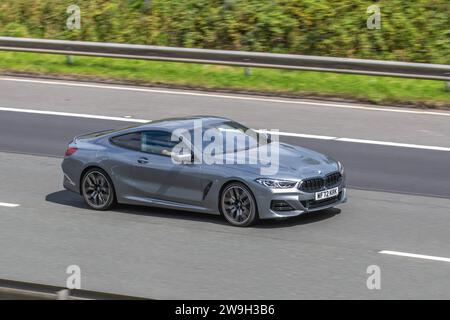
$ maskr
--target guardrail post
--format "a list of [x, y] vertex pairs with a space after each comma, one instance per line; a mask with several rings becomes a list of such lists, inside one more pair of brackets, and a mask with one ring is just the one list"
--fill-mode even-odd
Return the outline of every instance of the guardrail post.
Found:
[[65, 289], [58, 291], [56, 294], [56, 299], [59, 300], [68, 300], [70, 293], [71, 292], [67, 289]]
[[445, 90], [446, 92], [450, 92], [450, 82], [448, 81], [446, 82], [445, 83]]
[[67, 55], [66, 58], [66, 63], [70, 65], [74, 64], [73, 63], [73, 56], [71, 55]]
[[252, 75], [252, 71], [250, 67], [246, 67], [245, 66], [244, 71], [245, 76], [250, 76]]

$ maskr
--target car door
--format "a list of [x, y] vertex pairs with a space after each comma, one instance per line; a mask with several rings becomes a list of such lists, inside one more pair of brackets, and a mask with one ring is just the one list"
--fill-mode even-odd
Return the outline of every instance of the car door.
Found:
[[132, 198], [135, 194], [135, 184], [132, 169], [135, 162], [135, 158], [139, 155], [141, 144], [141, 132], [131, 132], [111, 137], [109, 140], [113, 147], [114, 148], [107, 148], [102, 160], [102, 164], [111, 170], [111, 178], [113, 179], [117, 196], [120, 200]]
[[133, 168], [133, 175], [135, 182], [135, 187], [138, 195], [142, 197], [153, 198], [169, 201], [198, 205], [203, 201], [203, 190], [206, 185], [201, 173], [201, 168], [198, 164], [190, 163], [180, 164], [173, 161], [171, 156], [172, 148], [180, 142], [178, 141], [172, 141], [172, 132], [161, 130], [148, 130], [142, 132], [141, 150], [135, 160]]

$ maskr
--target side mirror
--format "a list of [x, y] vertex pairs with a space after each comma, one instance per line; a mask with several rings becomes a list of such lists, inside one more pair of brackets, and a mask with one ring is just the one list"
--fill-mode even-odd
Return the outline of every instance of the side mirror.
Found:
[[172, 156], [175, 162], [183, 164], [190, 163], [192, 163], [192, 155], [190, 154], [173, 154]]

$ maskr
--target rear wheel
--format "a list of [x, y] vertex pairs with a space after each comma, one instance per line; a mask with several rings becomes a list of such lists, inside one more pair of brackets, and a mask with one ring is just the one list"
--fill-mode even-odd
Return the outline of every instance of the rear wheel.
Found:
[[114, 203], [115, 197], [113, 184], [107, 173], [100, 169], [96, 168], [91, 168], [93, 169], [88, 170], [83, 177], [81, 185], [82, 187], [82, 194], [87, 205], [93, 209], [98, 210], [108, 210]]
[[235, 182], [225, 187], [221, 195], [221, 202], [220, 200], [221, 211], [229, 223], [236, 226], [245, 227], [254, 224], [258, 219], [256, 203], [251, 191], [243, 183]]

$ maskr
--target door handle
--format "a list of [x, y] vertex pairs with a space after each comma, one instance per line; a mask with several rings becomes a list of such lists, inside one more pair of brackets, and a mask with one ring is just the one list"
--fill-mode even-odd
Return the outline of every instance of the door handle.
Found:
[[144, 157], [140, 158], [136, 161], [141, 164], [145, 164], [149, 162], [149, 160], [147, 158]]

